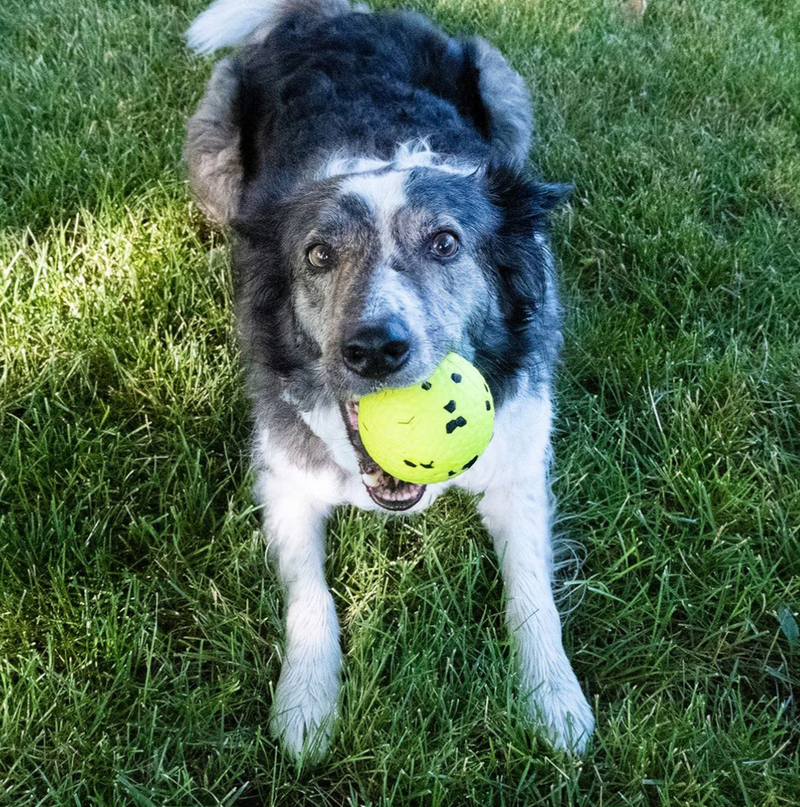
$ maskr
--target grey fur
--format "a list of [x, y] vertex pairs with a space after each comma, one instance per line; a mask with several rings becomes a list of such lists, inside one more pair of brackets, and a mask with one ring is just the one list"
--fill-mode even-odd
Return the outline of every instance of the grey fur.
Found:
[[188, 166], [190, 181], [197, 203], [210, 220], [221, 227], [227, 225], [235, 211], [235, 207], [240, 193], [242, 180], [242, 168], [240, 150], [240, 132], [236, 119], [235, 107], [238, 84], [233, 60], [228, 58], [223, 60], [215, 67], [204, 96], [195, 112], [188, 120], [184, 156]]
[[[235, 214], [242, 184], [242, 168], [240, 150], [240, 134], [236, 114], [238, 83], [234, 59], [229, 57], [218, 63], [213, 72], [204, 95], [196, 111], [188, 120], [184, 154], [188, 166], [191, 185], [199, 206], [211, 221], [221, 227], [226, 226]], [[348, 0], [284, 0], [280, 2], [263, 2], [263, 20], [253, 31], [237, 41], [229, 41], [218, 31], [219, 43], [208, 42], [209, 31], [204, 31], [204, 14], [197, 19], [187, 34], [190, 46], [198, 52], [209, 53], [226, 44], [238, 44], [246, 47], [260, 44], [291, 13], [322, 19], [335, 17], [353, 10]], [[234, 25], [230, 36], [237, 36], [237, 31]], [[214, 5], [205, 14], [215, 12]], [[363, 12], [366, 8], [362, 6], [356, 10]]]
[[469, 39], [475, 46], [478, 57], [476, 63], [480, 73], [478, 84], [483, 101], [490, 113], [492, 146], [511, 164], [520, 170], [525, 166], [530, 148], [533, 125], [533, 113], [529, 92], [522, 77], [510, 67], [500, 51], [481, 37], [476, 36]]
[[258, 27], [251, 36], [242, 44], [257, 44], [264, 41], [274, 28], [290, 14], [298, 14], [308, 18], [317, 17], [321, 19], [331, 18], [354, 11], [361, 13], [370, 13], [369, 8], [363, 4], [354, 9], [347, 0], [285, 0], [275, 6], [276, 10], [274, 16]]

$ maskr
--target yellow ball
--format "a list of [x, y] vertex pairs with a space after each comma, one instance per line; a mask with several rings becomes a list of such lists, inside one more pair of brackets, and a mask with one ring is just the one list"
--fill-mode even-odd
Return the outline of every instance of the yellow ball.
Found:
[[371, 458], [386, 472], [403, 481], [418, 484], [434, 483], [452, 479], [471, 467], [485, 449], [491, 439], [494, 419], [494, 404], [489, 387], [480, 372], [469, 361], [454, 353], [449, 353], [428, 380], [404, 388], [385, 390], [362, 397], [359, 402], [358, 425], [363, 444]]

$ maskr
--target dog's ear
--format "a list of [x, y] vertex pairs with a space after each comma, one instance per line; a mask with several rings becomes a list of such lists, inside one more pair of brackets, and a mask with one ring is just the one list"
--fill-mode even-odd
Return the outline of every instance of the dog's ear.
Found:
[[519, 172], [505, 165], [495, 166], [489, 165], [486, 170], [486, 178], [490, 198], [503, 214], [503, 230], [505, 234], [517, 238], [524, 238], [532, 237], [535, 231], [545, 231], [549, 223], [549, 215], [552, 210], [565, 203], [573, 190], [573, 186], [569, 184], [540, 182], [527, 179]]
[[205, 94], [197, 109], [187, 122], [187, 132], [184, 148], [184, 157], [187, 163], [191, 185], [198, 204], [210, 220], [221, 226], [227, 225], [234, 214], [242, 186], [243, 173], [239, 112], [240, 81], [236, 62], [229, 57], [216, 66], [207, 86]]
[[518, 169], [523, 168], [526, 162], [533, 132], [533, 115], [529, 92], [521, 76], [512, 69], [499, 50], [480, 37], [452, 39], [444, 35], [426, 19], [417, 14], [407, 13], [405, 17], [408, 27], [408, 41], [416, 45], [414, 82], [429, 89], [432, 93], [453, 103], [461, 115], [470, 120], [475, 128], [490, 145], [494, 162]]
[[534, 183], [535, 196], [538, 204], [543, 211], [550, 211], [566, 203], [574, 190], [574, 185], [567, 183], [540, 183]]
[[533, 114], [529, 92], [522, 77], [512, 69], [499, 50], [480, 37], [471, 37], [463, 42], [465, 59], [472, 68], [462, 71], [462, 82], [473, 85], [464, 87], [462, 93], [475, 97], [474, 108], [481, 107], [483, 133], [493, 147], [496, 161], [520, 169], [525, 165], [530, 148], [533, 130]]

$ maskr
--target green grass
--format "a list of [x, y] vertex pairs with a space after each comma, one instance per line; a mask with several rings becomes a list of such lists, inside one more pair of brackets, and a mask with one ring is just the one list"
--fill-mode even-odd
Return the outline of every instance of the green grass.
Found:
[[597, 711], [597, 740], [583, 763], [575, 763], [527, 734], [514, 701], [497, 566], [468, 498], [448, 496], [423, 517], [397, 523], [345, 509], [332, 520], [330, 574], [347, 650], [344, 719], [328, 762], [299, 772], [278, 750], [265, 729], [281, 641], [279, 592], [266, 571], [247, 469], [248, 415], [232, 333], [225, 241], [207, 230], [189, 200], [179, 164], [183, 121], [202, 91], [211, 63], [186, 56], [180, 35], [202, 0], [8, 0], [0, 11], [0, 721], [0, 804], [53, 805], [337, 805], [797, 805], [800, 801], [798, 702], [800, 569], [800, 5], [797, 0], [652, 0], [640, 26], [611, 0], [419, 0], [414, 4], [456, 32], [476, 29], [501, 47], [534, 88], [540, 129], [534, 161], [547, 178], [576, 183], [572, 209], [558, 219], [555, 233], [568, 312], [556, 445], [561, 534], [584, 544], [585, 563], [578, 579], [567, 586], [566, 644]]

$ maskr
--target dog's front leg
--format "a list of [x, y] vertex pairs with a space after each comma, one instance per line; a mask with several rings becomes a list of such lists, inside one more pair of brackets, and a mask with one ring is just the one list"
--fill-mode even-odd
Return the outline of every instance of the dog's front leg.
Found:
[[506, 591], [506, 623], [514, 639], [521, 697], [526, 699], [532, 721], [543, 727], [555, 746], [579, 753], [585, 749], [593, 730], [594, 718], [563, 648], [560, 618], [553, 598], [551, 577], [552, 557], [550, 526], [550, 499], [543, 456], [517, 480], [489, 486], [478, 506], [484, 522], [491, 535], [500, 563]]
[[258, 482], [259, 497], [264, 507], [264, 520], [268, 543], [268, 556], [282, 584], [285, 596], [286, 628], [285, 654], [272, 708], [271, 729], [280, 739], [285, 749], [296, 758], [317, 759], [327, 750], [337, 716], [342, 656], [339, 641], [339, 628], [332, 597], [326, 584], [324, 573], [325, 547], [325, 524], [331, 505], [313, 495], [309, 478], [298, 478], [298, 474], [276, 473], [266, 468], [261, 471]]

